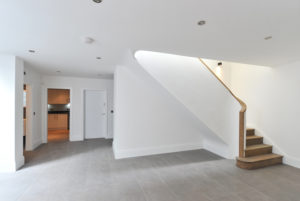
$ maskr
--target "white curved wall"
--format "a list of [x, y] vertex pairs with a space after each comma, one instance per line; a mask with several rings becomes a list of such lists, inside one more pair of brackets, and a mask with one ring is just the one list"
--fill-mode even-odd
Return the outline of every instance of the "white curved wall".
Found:
[[299, 118], [300, 108], [300, 88], [299, 90], [300, 82], [299, 76], [300, 72], [300, 62], [292, 63], [275, 67], [267, 67], [250, 65], [235, 63], [231, 63], [229, 70], [231, 75], [230, 84], [233, 92], [246, 102], [248, 107], [247, 112], [247, 124], [256, 129], [257, 134], [264, 136], [265, 143], [272, 144], [274, 152], [284, 155], [283, 162], [300, 168], [300, 150], [299, 146], [300, 138], [299, 132], [300, 128]]
[[118, 66], [115, 71], [114, 82], [115, 101], [114, 110], [114, 141], [113, 147], [116, 158], [122, 158], [171, 152], [198, 149], [203, 148], [203, 134], [210, 134], [210, 130], [196, 118], [179, 102], [138, 64], [131, 53], [129, 52], [125, 57], [122, 65]]
[[227, 145], [228, 152], [226, 157], [231, 158], [237, 157], [238, 149], [238, 126], [240, 105], [224, 87], [208, 70], [197, 58], [174, 55], [147, 51], [139, 51], [134, 55], [142, 67], [152, 76], [181, 103]]
[[[230, 88], [233, 92], [247, 104], [247, 126], [256, 129], [256, 134], [259, 135], [264, 136], [264, 143], [273, 145], [273, 152], [284, 155], [283, 162], [290, 165], [300, 168], [300, 154], [299, 143], [300, 139], [299, 134], [300, 127], [298, 115], [300, 111], [299, 101], [300, 97], [300, 93], [299, 89], [300, 83], [299, 77], [300, 71], [300, 61], [274, 67], [259, 66], [222, 61], [223, 65], [220, 73], [220, 77]], [[214, 60], [205, 60], [206, 63], [216, 71], [218, 61]]]

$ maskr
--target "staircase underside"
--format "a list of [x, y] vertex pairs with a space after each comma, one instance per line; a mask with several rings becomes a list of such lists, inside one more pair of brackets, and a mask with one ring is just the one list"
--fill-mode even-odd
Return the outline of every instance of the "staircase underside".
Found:
[[282, 164], [282, 162], [283, 156], [276, 154], [272, 153], [272, 147], [271, 145], [263, 144], [263, 137], [255, 135], [255, 130], [253, 129], [247, 129], [246, 138], [246, 148], [244, 153], [245, 157], [237, 157], [237, 160], [236, 165], [241, 168], [246, 169], [255, 169], [269, 166], [273, 165]]

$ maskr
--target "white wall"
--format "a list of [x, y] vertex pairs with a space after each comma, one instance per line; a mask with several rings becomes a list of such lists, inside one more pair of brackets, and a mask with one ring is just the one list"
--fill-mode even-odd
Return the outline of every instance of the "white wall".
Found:
[[[215, 152], [221, 154], [223, 149], [226, 145], [217, 137], [201, 122], [180, 102], [176, 99], [136, 62], [130, 51], [124, 58], [122, 65], [118, 66], [115, 72], [115, 116], [114, 125], [115, 135], [113, 148], [114, 147], [115, 158], [121, 158], [155, 154], [196, 149], [206, 147]], [[211, 142], [220, 145], [221, 149], [213, 145]]]
[[4, 55], [0, 55], [0, 93], [2, 97], [0, 100], [0, 104], [2, 108], [0, 116], [0, 126], [1, 130], [0, 135], [1, 139], [0, 144], [0, 172], [14, 171], [21, 167], [24, 163], [23, 150], [23, 87], [23, 61], [19, 59], [14, 56]]
[[70, 141], [79, 141], [84, 139], [84, 90], [88, 89], [95, 90], [106, 90], [108, 98], [108, 138], [113, 138], [113, 114], [110, 112], [113, 108], [113, 80], [105, 79], [93, 79], [72, 77], [50, 76], [42, 76], [42, 122], [43, 138], [43, 142], [47, 141], [47, 93], [47, 88], [68, 88], [72, 90], [70, 96], [71, 101], [70, 134]]
[[300, 140], [300, 125], [299, 121], [300, 107], [300, 81], [299, 77], [300, 73], [300, 61], [298, 62], [275, 67], [267, 67], [248, 65], [243, 64], [231, 63], [231, 88], [235, 94], [241, 98], [248, 105], [247, 114], [247, 125], [256, 129], [258, 134], [264, 136], [265, 142], [274, 145], [274, 152], [283, 154], [285, 163], [296, 166], [300, 168], [300, 148], [299, 144]]
[[23, 146], [23, 94], [24, 74], [24, 61], [17, 57], [15, 57], [15, 102], [15, 146], [16, 170], [20, 168], [20, 167], [24, 165]]
[[228, 87], [230, 86], [231, 78], [231, 72], [230, 70], [231, 64], [230, 62], [226, 62], [222, 61], [222, 65], [220, 66], [217, 64], [221, 61], [212, 60], [208, 59], [202, 59], [209, 67], [210, 69], [214, 71], [214, 72]]
[[42, 128], [41, 123], [42, 125], [41, 116], [42, 118], [41, 111], [41, 100], [42, 102], [41, 93], [41, 75], [30, 67], [25, 67], [24, 70], [25, 73], [24, 78], [24, 84], [26, 84], [28, 88], [27, 87], [30, 98], [27, 101], [27, 105], [30, 107], [27, 107], [27, 114], [30, 114], [26, 116], [27, 123], [26, 144], [26, 151], [33, 150], [41, 144], [42, 144]]
[[[231, 158], [235, 158], [238, 154], [239, 121], [239, 113], [241, 106], [230, 93], [213, 75], [199, 60], [198, 58], [144, 51], [139, 51], [134, 55], [143, 68], [150, 74], [166, 89], [193, 114], [202, 122], [217, 136], [225, 142], [227, 146], [224, 157]], [[211, 147], [215, 147], [213, 144]]]

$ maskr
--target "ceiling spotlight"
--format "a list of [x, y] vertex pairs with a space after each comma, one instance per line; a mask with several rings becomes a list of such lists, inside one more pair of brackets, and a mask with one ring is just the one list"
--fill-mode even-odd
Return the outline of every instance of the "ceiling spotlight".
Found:
[[268, 36], [263, 39], [268, 40], [272, 39], [272, 36]]
[[201, 26], [206, 24], [206, 21], [202, 20], [198, 22], [198, 25]]
[[103, 1], [101, 0], [92, 0], [96, 3], [101, 3]]
[[33, 53], [35, 53], [35, 50], [30, 49], [29, 51], [28, 49], [28, 52]]
[[90, 37], [83, 37], [82, 40], [83, 43], [90, 44], [94, 42], [94, 39]]
[[96, 57], [96, 59], [101, 60], [99, 59], [103, 59], [100, 57]]

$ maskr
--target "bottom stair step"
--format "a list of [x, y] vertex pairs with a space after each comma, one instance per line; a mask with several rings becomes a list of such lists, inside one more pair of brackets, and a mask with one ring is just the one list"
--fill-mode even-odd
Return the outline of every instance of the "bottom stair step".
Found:
[[282, 164], [282, 160], [283, 156], [276, 154], [263, 154], [265, 155], [260, 155], [256, 156], [241, 158], [239, 157], [238, 156], [236, 165], [241, 168], [246, 169], [255, 169], [269, 166], [278, 164]]

